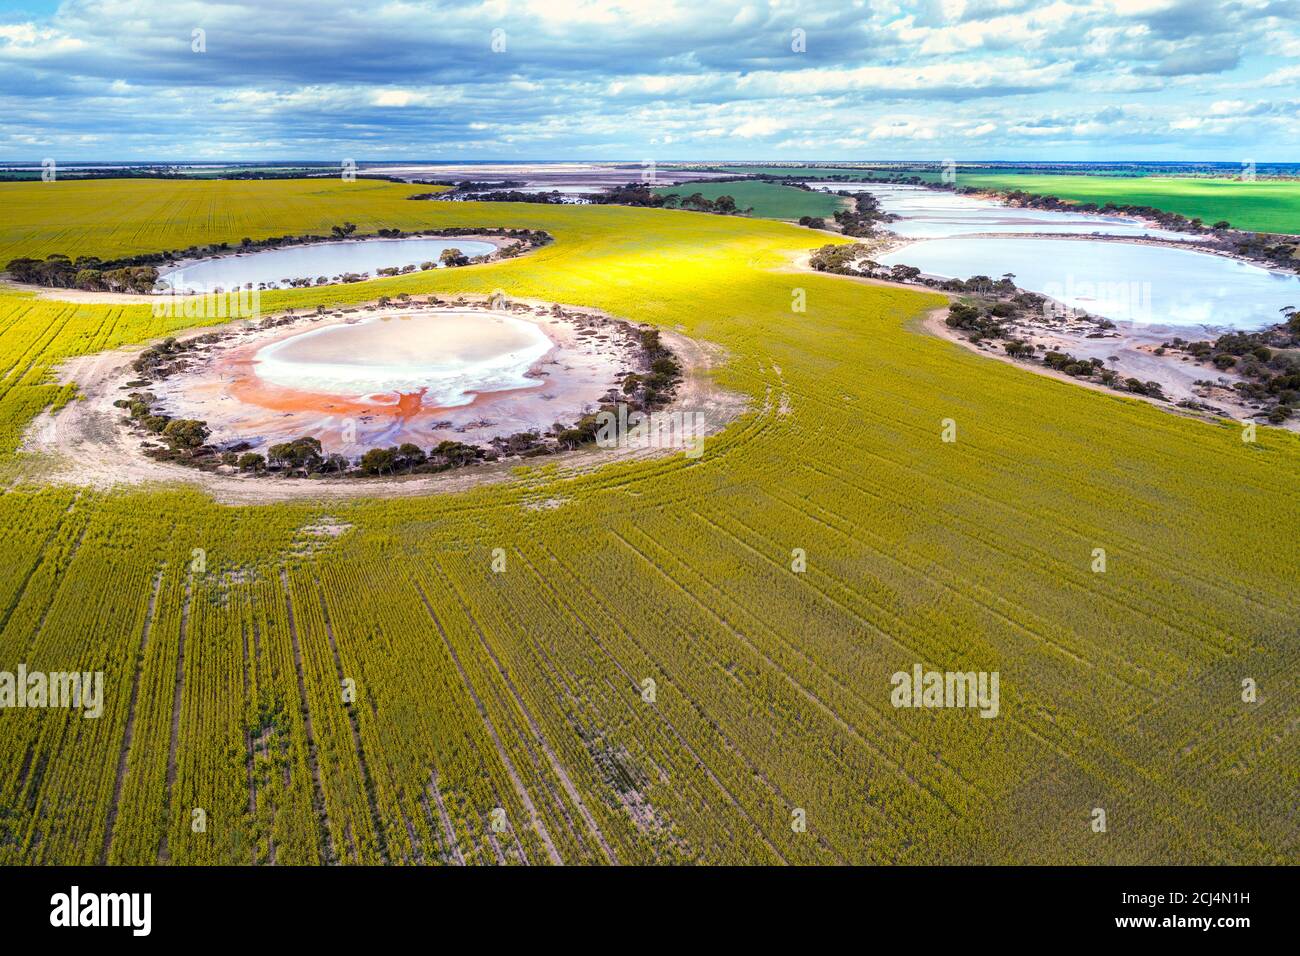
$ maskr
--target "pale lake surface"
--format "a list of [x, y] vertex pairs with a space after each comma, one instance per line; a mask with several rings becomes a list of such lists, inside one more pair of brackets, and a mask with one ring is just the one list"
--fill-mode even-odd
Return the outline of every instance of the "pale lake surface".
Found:
[[394, 239], [372, 238], [318, 243], [204, 259], [161, 273], [158, 281], [174, 290], [204, 292], [239, 288], [250, 282], [256, 287], [259, 283], [287, 285], [286, 279], [311, 277], [314, 285], [322, 275], [332, 282], [346, 272], [374, 274], [377, 269], [387, 267], [419, 266], [427, 260], [437, 263], [442, 251], [455, 247], [468, 257], [490, 254], [496, 246], [484, 241], [435, 238], [412, 238]]
[[877, 198], [882, 211], [904, 217], [898, 221], [882, 224], [882, 228], [908, 238], [933, 238], [982, 233], [1027, 233], [1098, 234], [1139, 237], [1143, 236], [1180, 241], [1197, 241], [1194, 235], [1150, 227], [1125, 217], [1017, 208], [988, 200], [914, 186], [890, 184], [830, 183], [811, 181], [805, 184], [820, 191], [860, 190], [869, 192]]
[[1072, 307], [1117, 321], [1164, 326], [1203, 326], [1255, 330], [1281, 321], [1280, 309], [1300, 305], [1300, 276], [1272, 271], [1229, 258], [1170, 247], [1082, 239], [986, 238], [953, 237], [915, 242], [878, 258], [884, 265], [908, 264], [929, 275], [965, 279], [979, 274], [997, 278], [1010, 271], [1017, 286], [1052, 297]]
[[514, 190], [522, 193], [537, 194], [555, 191], [568, 195], [592, 195], [599, 194], [605, 191], [606, 187], [601, 185], [542, 184], [519, 187]]
[[452, 407], [471, 403], [474, 394], [537, 386], [541, 382], [524, 374], [554, 346], [538, 325], [502, 314], [474, 313], [425, 314], [384, 320], [376, 317], [353, 324], [337, 325], [306, 331], [261, 348], [253, 359], [257, 377], [272, 384], [306, 392], [362, 398], [397, 393], [422, 393], [424, 406]]

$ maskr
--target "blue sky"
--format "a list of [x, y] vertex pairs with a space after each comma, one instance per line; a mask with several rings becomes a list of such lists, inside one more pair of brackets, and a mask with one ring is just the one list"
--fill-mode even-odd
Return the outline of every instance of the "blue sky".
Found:
[[693, 0], [418, 2], [411, 0], [271, 0], [206, 3], [189, 0], [0, 0], [0, 158], [8, 161], [356, 159], [939, 159], [1300, 161], [1300, 0], [839, 0], [830, 3]]

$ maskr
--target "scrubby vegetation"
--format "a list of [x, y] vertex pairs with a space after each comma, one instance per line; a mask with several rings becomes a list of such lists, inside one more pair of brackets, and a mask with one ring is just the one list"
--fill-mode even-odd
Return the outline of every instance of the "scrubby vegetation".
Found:
[[[382, 228], [372, 235], [356, 235], [356, 223], [333, 225], [329, 235], [280, 236], [257, 240], [245, 237], [235, 246], [227, 242], [190, 247], [185, 250], [143, 254], [106, 262], [94, 257], [82, 256], [74, 260], [57, 252], [43, 259], [21, 257], [10, 260], [5, 270], [14, 281], [57, 288], [74, 288], [91, 291], [146, 293], [155, 291], [159, 275], [157, 264], [172, 266], [186, 259], [206, 258], [345, 239], [387, 238], [391, 239], [456, 235], [507, 236], [514, 241], [490, 254], [468, 258], [455, 249], [445, 250], [440, 258], [442, 266], [461, 266], [515, 257], [550, 242], [552, 237], [540, 230], [475, 226], [452, 229], [406, 231], [394, 228]], [[334, 278], [321, 276], [314, 279], [310, 277], [286, 278], [284, 284], [292, 288], [329, 284]], [[413, 264], [400, 267], [385, 267], [375, 270], [380, 277], [406, 274], [417, 270]], [[336, 279], [345, 283], [363, 281], [371, 277], [364, 273], [344, 273]], [[258, 283], [257, 289], [275, 288], [276, 283]], [[420, 269], [435, 268], [435, 262], [425, 262]]]
[[408, 197], [414, 200], [497, 202], [552, 204], [562, 204], [566, 202], [566, 196], [558, 189], [545, 192], [522, 191], [519, 187], [527, 186], [524, 181], [482, 182], [467, 180], [449, 184], [453, 189], [437, 192], [423, 193]]
[[134, 266], [105, 263], [94, 257], [82, 256], [73, 261], [64, 255], [54, 254], [43, 260], [21, 257], [9, 261], [6, 270], [13, 281], [55, 288], [73, 288], [96, 291], [147, 293], [152, 291], [158, 279], [158, 269], [149, 265]]
[[[1088, 212], [1129, 215], [1153, 222], [1163, 229], [1174, 231], [1195, 233], [1214, 228], [1227, 228], [1229, 224], [1225, 221], [1213, 227], [1208, 227], [1201, 219], [1159, 209], [1151, 206], [1108, 202], [1100, 205], [1093, 202], [1067, 202], [1055, 196], [1030, 193], [1017, 189], [1012, 189], [1001, 194], [1003, 199], [1011, 206], [1065, 212]], [[980, 193], [978, 187], [960, 186], [954, 189], [960, 193]]]
[[[1300, 238], [1263, 231], [1253, 223], [1273, 219], [1261, 209], [1235, 224], [1226, 218], [1207, 219], [1174, 211], [1168, 205], [1160, 206], [1134, 202], [1073, 200], [1012, 188], [1003, 187], [997, 190], [1009, 204], [1027, 208], [1133, 216], [1155, 224], [1161, 229], [1198, 234], [1206, 239], [1200, 247], [1244, 257], [1274, 268], [1300, 271]], [[1282, 219], [1291, 233], [1300, 230], [1300, 185], [1288, 184], [1281, 187], [1289, 190], [1294, 212]], [[1279, 184], [1253, 184], [1233, 183], [1230, 188], [1244, 197], [1258, 199], [1263, 192], [1276, 193]], [[959, 193], [978, 193], [986, 191], [985, 187], [962, 185], [955, 188]], [[1096, 180], [1104, 177], [1054, 177], [1058, 180]], [[1076, 183], [1062, 183], [1064, 195], [1073, 192]], [[1220, 208], [1233, 210], [1232, 215], [1242, 206], [1234, 204]], [[1174, 204], [1178, 203], [1175, 191], [1167, 194]], [[1092, 187], [1085, 184], [1082, 188], [1086, 195]], [[954, 188], [929, 184], [933, 188]], [[1190, 184], [1205, 181], [1185, 180]]]
[[836, 197], [799, 186], [750, 179], [729, 181], [716, 179], [655, 188], [654, 193], [665, 198], [665, 204], [671, 206], [674, 200], [683, 208], [725, 214], [739, 214], [765, 218], [796, 220], [803, 216], [828, 218], [840, 208], [842, 202]]
[[1270, 424], [1281, 424], [1294, 416], [1300, 408], [1300, 312], [1289, 308], [1284, 322], [1259, 332], [1230, 332], [1210, 341], [1203, 340], [1191, 341], [1176, 337], [1163, 344], [1164, 350], [1184, 353], [1193, 360], [1210, 365], [1220, 372], [1231, 370], [1245, 379], [1231, 384], [1244, 400], [1260, 407]]
[[834, 212], [834, 219], [844, 235], [852, 237], [864, 237], [874, 235], [877, 224], [895, 221], [898, 217], [884, 212], [880, 209], [878, 199], [870, 192], [840, 192], [839, 195], [851, 201], [851, 207]]
[[[1043, 314], [1047, 301], [1042, 295], [1018, 289], [1011, 274], [996, 278], [982, 275], [961, 279], [936, 279], [922, 276], [919, 269], [903, 264], [883, 266], [868, 258], [873, 247], [866, 244], [848, 245], [828, 245], [813, 251], [810, 261], [813, 268], [820, 271], [907, 283], [917, 283], [926, 287], [960, 295], [964, 298], [950, 305], [945, 321], [950, 328], [961, 332], [974, 343], [990, 340], [1000, 341], [1006, 354], [1013, 358], [1037, 363], [1080, 379], [1092, 380], [1113, 389], [1165, 400], [1160, 383], [1122, 376], [1099, 359], [1080, 359], [1066, 352], [1044, 350], [1016, 336], [1008, 328], [1013, 321], [1026, 315]], [[1099, 319], [1094, 322], [1101, 329], [1114, 326], [1109, 320]]]
[[1042, 296], [1018, 290], [1007, 278], [995, 281], [983, 275], [956, 281], [965, 288], [950, 291], [976, 292], [976, 297], [952, 303], [945, 321], [949, 327], [964, 332], [975, 344], [985, 339], [1000, 340], [1005, 353], [1012, 358], [1033, 362], [1080, 379], [1091, 380], [1116, 390], [1166, 400], [1162, 386], [1157, 382], [1122, 376], [1116, 370], [1107, 368], [1102, 360], [1097, 358], [1078, 358], [1067, 352], [1047, 350], [1014, 336], [1008, 329], [1008, 321], [1016, 319], [1026, 312], [1041, 313], [1045, 301]]
[[[486, 448], [445, 440], [427, 452], [412, 444], [371, 449], [351, 458], [338, 451], [327, 452], [318, 438], [308, 435], [269, 446], [264, 456], [252, 451], [249, 441], [238, 438], [215, 445], [206, 444], [211, 433], [206, 421], [171, 418], [155, 393], [137, 389], [113, 404], [127, 412], [127, 421], [145, 437], [157, 437], [163, 445], [147, 445], [144, 453], [156, 459], [187, 463], [208, 471], [224, 466], [245, 474], [287, 477], [355, 477], [403, 474], [426, 474], [514, 457], [529, 458], [571, 450], [597, 440], [597, 412], [586, 415], [573, 424], [554, 423], [547, 432], [521, 432], [493, 439]], [[602, 397], [598, 411], [617, 413], [620, 404], [629, 412], [651, 412], [671, 403], [683, 369], [674, 353], [664, 344], [658, 328], [642, 328], [634, 331], [638, 346], [637, 361], [642, 371], [629, 373]], [[186, 339], [169, 337], [141, 352], [132, 363], [132, 370], [141, 377], [132, 384], [143, 387], [186, 372], [204, 348], [221, 342], [224, 333], [210, 332]], [[262, 330], [282, 327], [296, 321], [298, 316], [289, 314], [264, 318], [257, 325]], [[509, 308], [509, 303], [497, 297], [489, 302], [495, 308]], [[570, 314], [555, 304], [551, 312], [559, 318]], [[383, 295], [376, 305], [387, 308], [391, 300]]]
[[724, 215], [747, 215], [753, 212], [752, 207], [741, 209], [733, 195], [722, 193], [710, 198], [705, 195], [710, 187], [698, 188], [701, 184], [693, 184], [689, 187], [655, 188], [645, 183], [631, 183], [589, 197], [596, 204], [673, 208]]

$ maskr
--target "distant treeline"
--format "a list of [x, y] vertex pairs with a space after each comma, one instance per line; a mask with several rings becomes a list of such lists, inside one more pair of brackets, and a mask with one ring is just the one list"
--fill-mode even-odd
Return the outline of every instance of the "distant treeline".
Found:
[[[1107, 203], [1101, 205], [1091, 202], [1082, 203], [1065, 201], [1057, 197], [1026, 192], [1018, 188], [1000, 193], [1009, 204], [1020, 207], [1066, 212], [1082, 212], [1115, 213], [1142, 217], [1157, 222], [1163, 227], [1175, 231], [1196, 232], [1231, 228], [1225, 219], [1207, 227], [1199, 217], [1190, 218], [1177, 213], [1167, 212], [1147, 205]], [[958, 187], [954, 191], [960, 194], [978, 194], [987, 190], [975, 187]]]
[[688, 195], [670, 194], [660, 195], [647, 183], [633, 182], [590, 197], [592, 203], [661, 208], [677, 208], [725, 215], [746, 214], [752, 212], [752, 206], [742, 209], [737, 206], [734, 197], [724, 194], [710, 200], [697, 191]]
[[420, 194], [407, 197], [414, 200], [501, 202], [531, 203], [538, 204], [560, 204], [564, 202], [564, 197], [558, 190], [547, 193], [536, 193], [513, 190], [497, 190], [471, 193], [458, 191]]
[[[1295, 271], [1300, 257], [1300, 239], [1282, 235], [1233, 229], [1229, 221], [1219, 220], [1207, 225], [1200, 217], [1190, 217], [1145, 205], [1115, 203], [1069, 202], [1056, 197], [1015, 190], [999, 191], [1009, 204], [1021, 207], [1059, 211], [1129, 215], [1155, 222], [1167, 230], [1207, 235], [1211, 236], [1210, 247]], [[988, 190], [971, 187], [960, 187], [954, 191], [964, 194], [977, 194]]]
[[[193, 176], [161, 169], [83, 170], [74, 168], [60, 169], [56, 170], [56, 180], [149, 179], [166, 179], [173, 180], [198, 178]], [[8, 171], [0, 172], [0, 182], [29, 182], [42, 179], [42, 172], [38, 170], [32, 171]]]
[[[343, 238], [405, 238], [431, 236], [500, 235], [517, 241], [495, 253], [498, 257], [508, 258], [553, 241], [551, 235], [543, 230], [496, 227], [452, 227], [411, 231], [384, 228], [371, 235], [357, 235], [355, 223], [332, 226], [330, 235], [289, 235], [256, 240], [245, 236], [236, 247], [226, 242], [201, 246], [193, 245], [183, 250], [149, 253], [107, 261], [91, 256], [83, 256], [73, 260], [62, 254], [53, 254], [43, 260], [25, 257], [11, 260], [5, 268], [9, 275], [16, 282], [58, 288], [75, 288], [93, 291], [129, 292], [152, 292], [159, 275], [159, 266], [170, 266], [183, 260], [214, 257], [290, 246], [333, 241]], [[467, 260], [446, 263], [452, 265], [468, 264]]]
[[424, 193], [413, 195], [406, 198], [415, 200], [506, 202], [545, 204], [559, 204], [565, 201], [559, 189], [541, 193], [520, 191], [528, 183], [518, 180], [486, 181], [463, 180], [454, 182], [420, 181], [424, 184], [451, 186], [450, 191]]

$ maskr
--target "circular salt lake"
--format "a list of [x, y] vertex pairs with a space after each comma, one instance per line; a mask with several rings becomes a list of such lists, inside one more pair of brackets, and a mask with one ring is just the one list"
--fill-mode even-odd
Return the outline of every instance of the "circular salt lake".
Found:
[[484, 241], [441, 238], [368, 238], [315, 243], [198, 260], [160, 273], [159, 283], [176, 292], [205, 292], [236, 289], [248, 285], [289, 285], [288, 280], [306, 278], [315, 286], [322, 277], [328, 282], [337, 281], [344, 273], [373, 274], [380, 268], [414, 266], [418, 269], [424, 262], [433, 262], [439, 268], [441, 252], [454, 247], [467, 257], [489, 254], [495, 250], [494, 244]]
[[928, 275], [966, 279], [980, 274], [996, 278], [1013, 272], [1016, 286], [1059, 300], [1068, 306], [1117, 321], [1163, 326], [1229, 328], [1253, 331], [1281, 321], [1280, 309], [1300, 306], [1300, 276], [1272, 271], [1230, 258], [1164, 246], [1090, 240], [1001, 237], [953, 237], [915, 242], [878, 258], [883, 265], [908, 264]]
[[832, 183], [810, 181], [804, 184], [819, 191], [867, 191], [876, 198], [882, 211], [900, 216], [900, 220], [882, 224], [883, 229], [908, 238], [935, 238], [982, 233], [991, 234], [1048, 233], [1088, 235], [1142, 236], [1177, 241], [1198, 241], [1198, 236], [1148, 226], [1131, 218], [1077, 212], [1013, 207], [996, 201], [916, 186], [897, 184]]
[[391, 405], [394, 395], [419, 394], [425, 407], [451, 407], [470, 404], [476, 394], [537, 386], [540, 382], [526, 374], [554, 345], [538, 325], [505, 314], [485, 313], [427, 313], [401, 317], [371, 318], [355, 324], [336, 325], [302, 332], [261, 348], [252, 359], [254, 372], [263, 382], [300, 391], [370, 400]]

